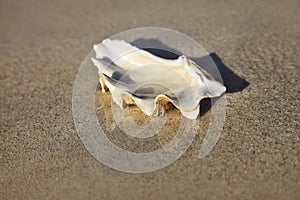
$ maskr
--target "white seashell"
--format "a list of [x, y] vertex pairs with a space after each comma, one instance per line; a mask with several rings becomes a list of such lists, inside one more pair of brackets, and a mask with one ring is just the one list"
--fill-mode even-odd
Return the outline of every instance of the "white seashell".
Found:
[[164, 107], [170, 102], [181, 111], [184, 116], [190, 119], [197, 119], [200, 109], [200, 101], [204, 98], [219, 96], [227, 90], [223, 85], [215, 80], [204, 70], [194, 62], [183, 55], [177, 59], [173, 60], [161, 58], [146, 51], [138, 48], [122, 40], [116, 40], [106, 39], [101, 43], [93, 46], [96, 53], [96, 58], [92, 58], [92, 62], [97, 66], [100, 77], [100, 82], [103, 92], [109, 90], [115, 103], [122, 108], [129, 104], [136, 104], [147, 116], [157, 115], [164, 111]]

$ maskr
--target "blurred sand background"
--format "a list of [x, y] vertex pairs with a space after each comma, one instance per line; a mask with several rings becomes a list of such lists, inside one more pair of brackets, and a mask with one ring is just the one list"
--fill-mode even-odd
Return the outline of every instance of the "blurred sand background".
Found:
[[[280, 1], [224, 1], [135, 1], [131, 0], [117, 1], [70, 1], [72, 0], [34, 1], [0, 0], [0, 84], [1, 122], [0, 131], [0, 199], [300, 199], [300, 147], [299, 118], [300, 35], [300, 4], [298, 0]], [[249, 83], [247, 87], [227, 93], [227, 118], [221, 138], [210, 154], [202, 160], [197, 157], [202, 136], [201, 132], [186, 153], [178, 160], [166, 168], [155, 172], [143, 174], [127, 174], [109, 168], [97, 161], [85, 148], [75, 130], [72, 115], [72, 89], [77, 70], [87, 54], [91, 51], [92, 45], [112, 35], [131, 28], [150, 26], [170, 28], [186, 34], [202, 44], [208, 52], [217, 54], [224, 64], [237, 75]], [[118, 144], [133, 151], [131, 143], [122, 142], [122, 137]], [[139, 114], [133, 114], [139, 124], [147, 123], [139, 120]], [[208, 111], [200, 120], [207, 120]], [[99, 121], [104, 120], [99, 112]], [[112, 139], [118, 139], [117, 133]]]

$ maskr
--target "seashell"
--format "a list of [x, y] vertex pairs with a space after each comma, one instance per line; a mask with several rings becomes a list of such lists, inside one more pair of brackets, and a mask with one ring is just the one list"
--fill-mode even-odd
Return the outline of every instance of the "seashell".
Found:
[[204, 98], [210, 98], [219, 96], [226, 91], [226, 88], [198, 65], [190, 59], [183, 55], [174, 60], [162, 58], [152, 54], [149, 52], [138, 48], [130, 44], [123, 40], [116, 40], [106, 39], [101, 43], [93, 46], [96, 54], [96, 58], [92, 58], [92, 61], [97, 68], [100, 77], [99, 81], [103, 92], [110, 91], [112, 95], [113, 100], [120, 108], [124, 108], [128, 105], [135, 104], [148, 116], [164, 114], [165, 110], [172, 104], [181, 111], [182, 115], [190, 119], [197, 119], [200, 109], [200, 101]]

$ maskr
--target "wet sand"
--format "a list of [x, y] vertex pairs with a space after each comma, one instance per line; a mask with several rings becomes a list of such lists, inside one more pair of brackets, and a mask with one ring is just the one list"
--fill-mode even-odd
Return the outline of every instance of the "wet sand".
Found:
[[[300, 62], [299, 58], [300, 6], [299, 1], [190, 1], [186, 3], [175, 1], [110, 1], [17, 1], [1, 0], [0, 5], [0, 68], [1, 135], [0, 146], [0, 199], [300, 199], [300, 179], [299, 90]], [[72, 114], [72, 90], [77, 70], [87, 54], [91, 51], [92, 45], [112, 35], [132, 28], [150, 26], [169, 28], [182, 32], [193, 38], [209, 51], [224, 71], [222, 75], [227, 87], [227, 117], [221, 137], [211, 153], [201, 160], [197, 157], [205, 132], [205, 123], [209, 121], [210, 111], [204, 112], [199, 121], [204, 127], [184, 155], [169, 166], [158, 171], [144, 174], [129, 174], [109, 168], [99, 162], [86, 150], [75, 129]], [[138, 152], [142, 145], [137, 141], [127, 142], [128, 138], [119, 135], [111, 123], [104, 118], [99, 110], [98, 114], [99, 122], [106, 126], [110, 139], [125, 149]], [[133, 108], [132, 116], [137, 124], [148, 124], [147, 118]], [[158, 140], [162, 144], [167, 143], [176, 129], [171, 123], [166, 130], [166, 135]], [[147, 147], [149, 151], [158, 148], [157, 143], [151, 146], [151, 140]], [[168, 114], [178, 116], [178, 112], [173, 110]]]

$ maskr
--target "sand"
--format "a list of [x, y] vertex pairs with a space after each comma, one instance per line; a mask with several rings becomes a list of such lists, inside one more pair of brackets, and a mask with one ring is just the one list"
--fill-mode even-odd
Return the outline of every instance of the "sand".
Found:
[[[300, 47], [299, 2], [295, 0], [283, 1], [191, 1], [187, 3], [176, 1], [136, 1], [130, 0], [118, 1], [21, 1], [1, 0], [0, 5], [0, 68], [1, 135], [0, 146], [0, 199], [300, 199], [300, 166], [299, 103]], [[227, 117], [221, 137], [211, 153], [201, 160], [197, 156], [203, 135], [199, 133], [192, 145], [182, 157], [169, 166], [158, 171], [144, 174], [129, 174], [109, 168], [98, 161], [86, 150], [75, 129], [72, 114], [72, 90], [77, 70], [87, 54], [91, 51], [92, 45], [112, 35], [131, 28], [146, 26], [166, 27], [186, 34], [202, 44], [221, 64], [225, 81], [229, 90], [227, 94]], [[133, 148], [131, 142], [119, 142], [126, 139], [121, 137], [118, 144], [130, 150], [138, 149], [138, 144]], [[140, 114], [133, 114], [137, 123], [147, 123], [147, 120], [139, 121]], [[209, 111], [201, 116], [204, 122], [209, 115]], [[112, 140], [118, 139], [117, 133], [111, 135]], [[100, 114], [99, 121], [103, 120]]]

